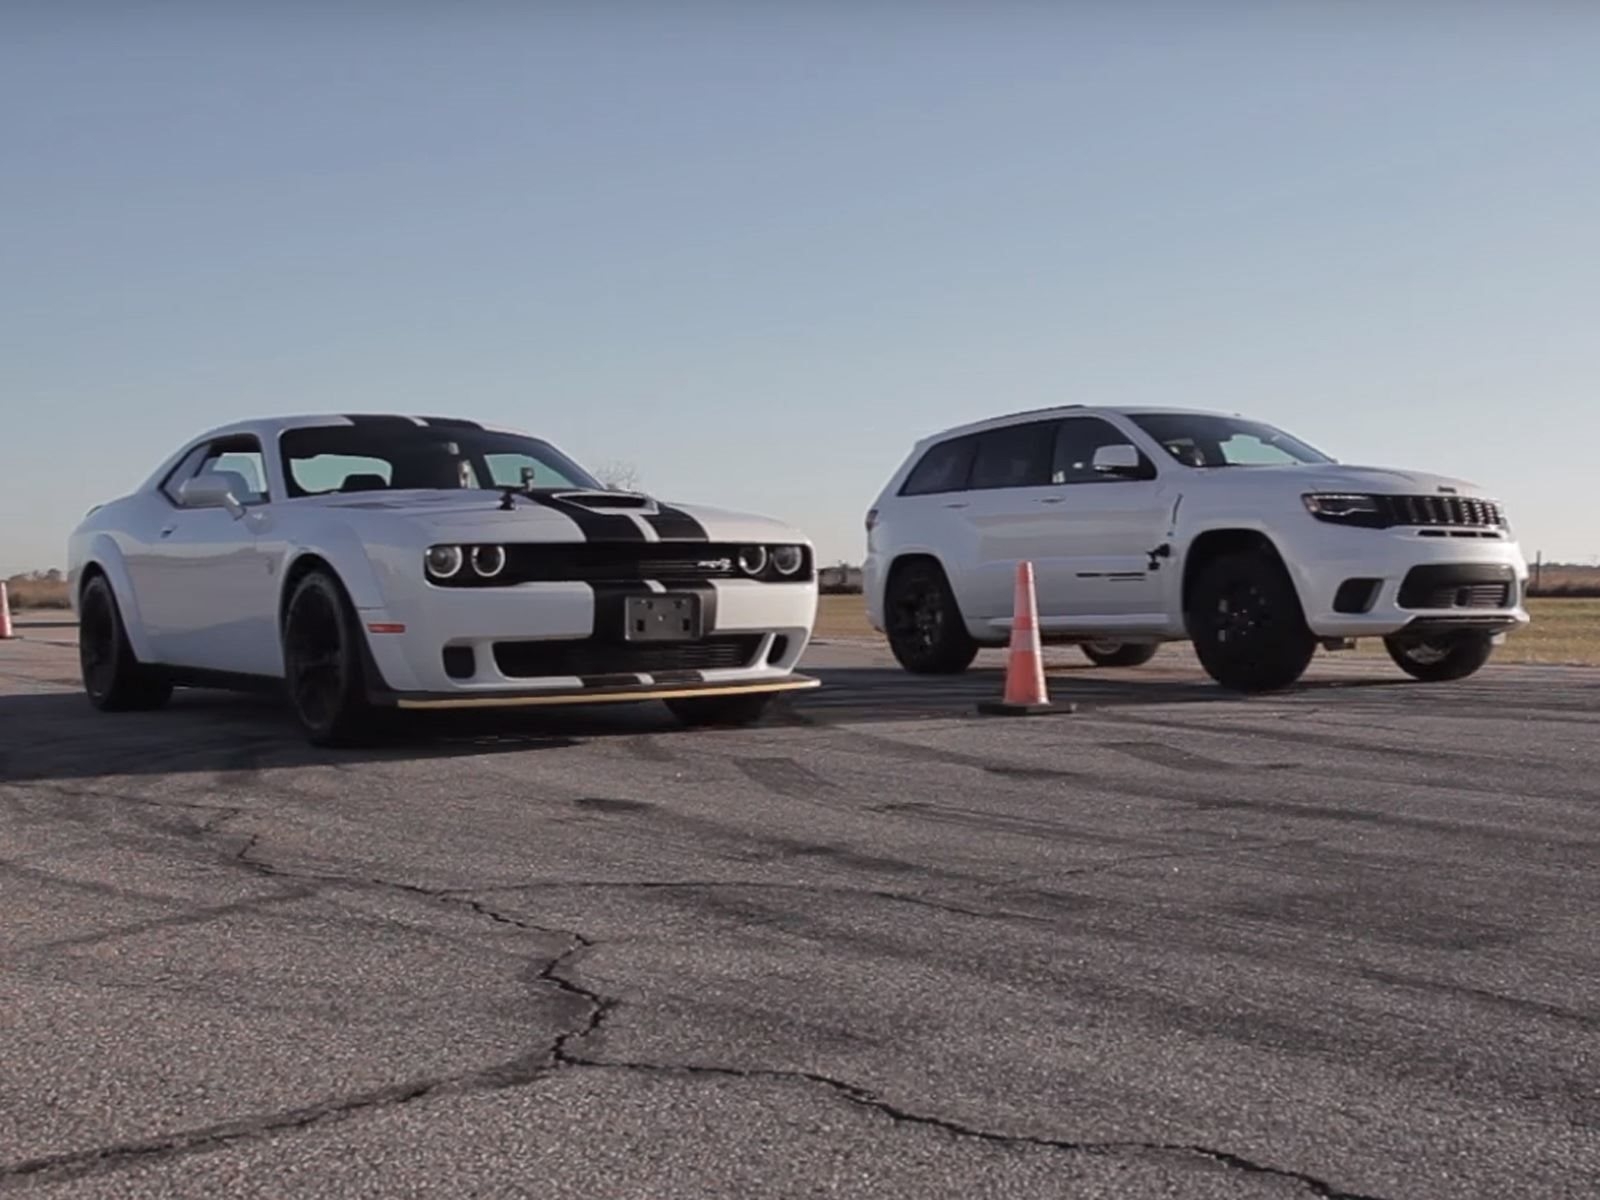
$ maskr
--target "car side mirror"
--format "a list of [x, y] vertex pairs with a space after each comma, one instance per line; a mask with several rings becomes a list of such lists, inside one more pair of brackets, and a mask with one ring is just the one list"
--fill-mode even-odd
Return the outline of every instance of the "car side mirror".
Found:
[[1092, 465], [1095, 472], [1106, 475], [1129, 477], [1138, 477], [1144, 473], [1140, 452], [1132, 444], [1115, 444], [1098, 447], [1093, 457]]
[[230, 471], [205, 472], [185, 481], [178, 489], [179, 504], [186, 509], [224, 508], [236, 519], [244, 515], [244, 506], [241, 497], [250, 494], [248, 486], [242, 476]]

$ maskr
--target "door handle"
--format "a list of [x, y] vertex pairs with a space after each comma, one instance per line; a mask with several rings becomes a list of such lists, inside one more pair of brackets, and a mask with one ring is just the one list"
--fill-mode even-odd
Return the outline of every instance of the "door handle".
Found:
[[159, 530], [159, 536], [162, 538], [167, 538], [176, 531], [176, 525], [169, 525]]
[[1040, 498], [1037, 502], [1041, 504], [1052, 505], [1064, 503], [1065, 497], [1056, 496], [1050, 497]]
[[963, 509], [969, 507], [968, 502], [952, 502], [944, 505], [945, 508], [950, 509]]

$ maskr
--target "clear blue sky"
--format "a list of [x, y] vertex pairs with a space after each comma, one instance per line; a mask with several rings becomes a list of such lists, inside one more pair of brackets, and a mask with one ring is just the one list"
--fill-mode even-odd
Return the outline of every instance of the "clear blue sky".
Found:
[[1342, 459], [1433, 469], [1480, 480], [1507, 501], [1528, 549], [1571, 560], [1600, 556], [1593, 464], [1600, 435], [1600, 7], [1574, 4], [842, 4], [71, 5], [12, 0], [0, 15], [0, 572], [63, 563], [65, 534], [87, 506], [131, 487], [180, 440], [209, 425], [261, 412], [391, 410], [466, 414], [543, 433], [583, 460], [632, 460], [651, 491], [787, 516], [811, 531], [826, 558], [860, 558], [862, 513], [915, 436], [970, 418], [1057, 402], [1155, 403], [1243, 410], [1288, 427]]

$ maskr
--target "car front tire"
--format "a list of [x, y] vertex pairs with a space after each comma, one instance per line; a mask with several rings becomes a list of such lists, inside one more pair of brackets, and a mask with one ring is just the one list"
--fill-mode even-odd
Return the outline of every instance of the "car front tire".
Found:
[[83, 685], [91, 703], [100, 711], [145, 711], [160, 708], [170, 699], [174, 687], [160, 672], [139, 662], [132, 649], [112, 587], [104, 575], [96, 574], [86, 583], [80, 600], [78, 637]]
[[967, 630], [960, 610], [943, 569], [933, 562], [912, 562], [896, 571], [890, 581], [885, 599], [885, 622], [891, 652], [903, 668], [915, 674], [957, 674], [968, 669], [979, 649]]
[[1100, 667], [1136, 667], [1146, 664], [1156, 655], [1158, 648], [1155, 644], [1133, 644], [1113, 642], [1089, 642], [1080, 645], [1080, 649], [1091, 662]]
[[1425, 682], [1444, 682], [1460, 680], [1473, 675], [1489, 661], [1494, 649], [1493, 634], [1470, 632], [1432, 639], [1421, 640], [1392, 637], [1385, 639], [1385, 646], [1392, 660], [1403, 670], [1417, 680]]
[[355, 745], [375, 733], [376, 714], [366, 697], [360, 630], [342, 586], [330, 573], [319, 569], [308, 573], [296, 583], [285, 608], [282, 638], [286, 695], [292, 711], [308, 740], [316, 746]]
[[770, 694], [759, 694], [685, 698], [666, 701], [667, 707], [682, 724], [692, 727], [739, 727], [753, 725], [761, 719], [770, 704]]
[[1194, 582], [1186, 619], [1197, 655], [1205, 671], [1222, 687], [1248, 693], [1275, 691], [1292, 686], [1303, 674], [1315, 653], [1316, 640], [1307, 626], [1294, 586], [1281, 562], [1265, 551], [1244, 551], [1224, 555], [1203, 566]]

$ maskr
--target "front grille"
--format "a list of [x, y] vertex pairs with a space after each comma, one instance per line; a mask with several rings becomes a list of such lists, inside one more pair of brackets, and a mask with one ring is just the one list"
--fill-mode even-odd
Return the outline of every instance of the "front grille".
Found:
[[762, 634], [713, 637], [691, 642], [673, 643], [618, 643], [591, 639], [552, 641], [504, 641], [492, 645], [497, 668], [509, 678], [531, 678], [549, 676], [590, 676], [694, 670], [733, 669], [748, 666], [761, 646]]
[[1376, 497], [1386, 525], [1397, 526], [1445, 527], [1491, 529], [1503, 526], [1503, 515], [1498, 505], [1493, 502], [1450, 495], [1381, 495]]
[[[644, 580], [681, 583], [749, 578], [737, 566], [740, 544], [680, 542], [595, 542], [549, 544], [527, 543], [506, 545], [506, 568], [490, 580], [477, 579], [469, 569], [445, 582], [447, 586], [504, 586], [530, 582], [638, 582]], [[769, 582], [810, 582], [815, 566], [807, 549], [801, 569], [791, 576], [780, 576], [771, 565], [759, 578]]]
[[1511, 566], [1460, 564], [1417, 567], [1409, 572], [1400, 589], [1398, 604], [1403, 609], [1498, 609], [1511, 607], [1514, 599], [1515, 577]]

